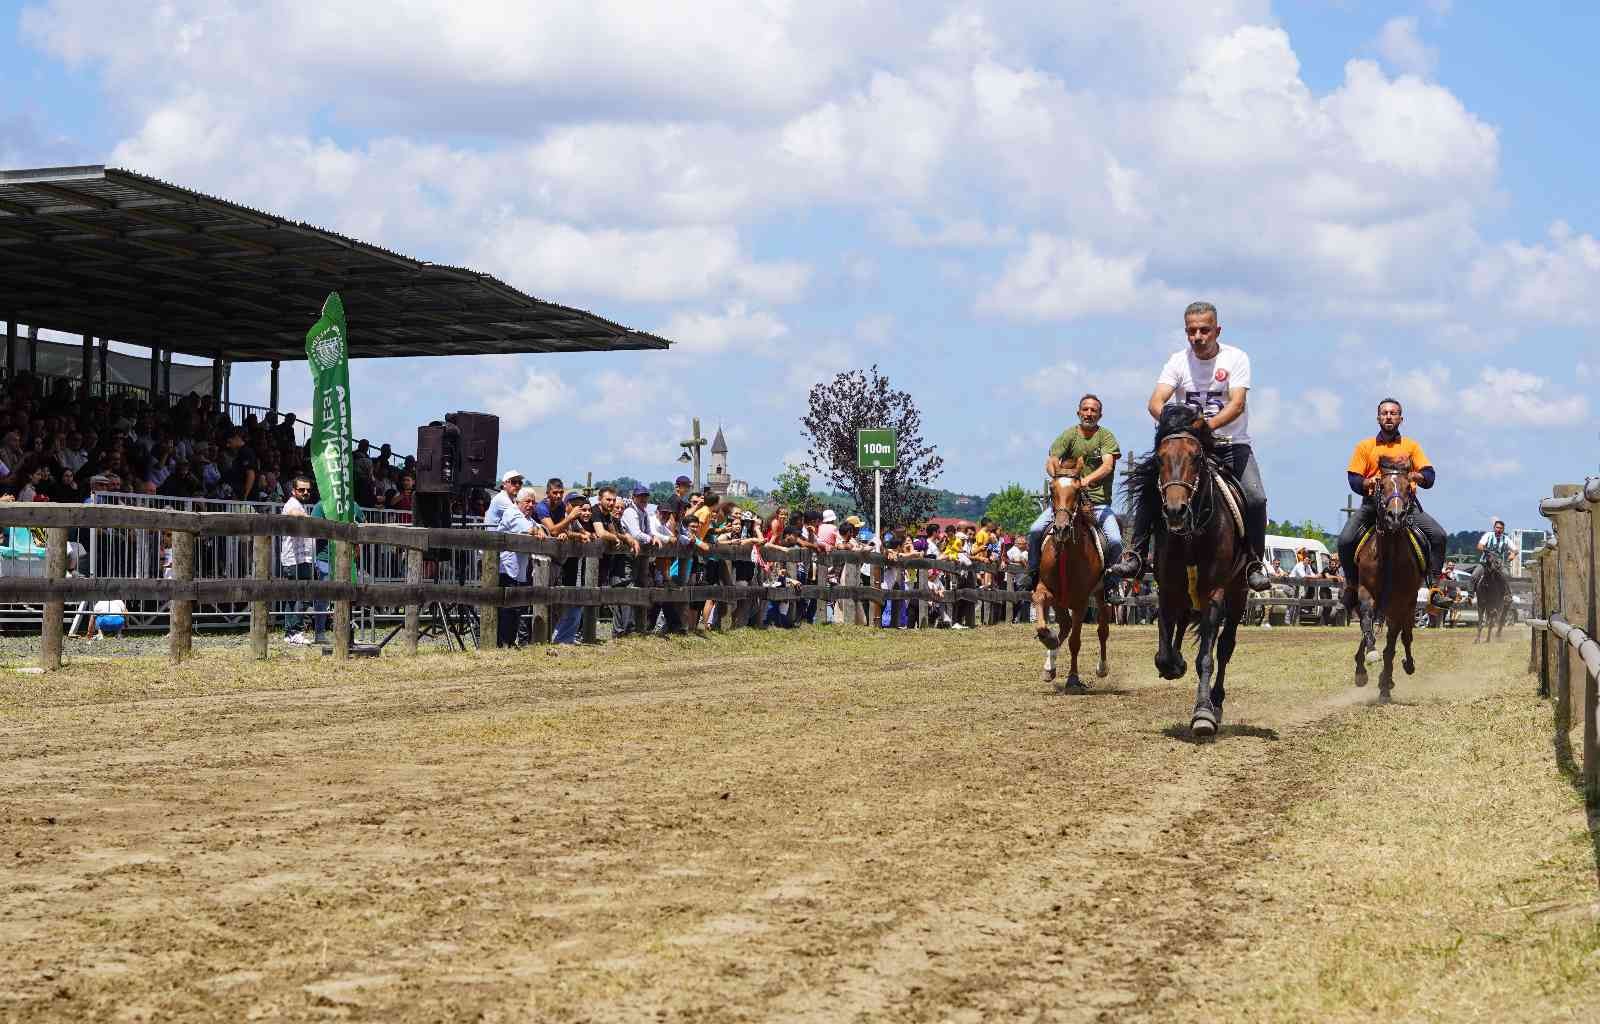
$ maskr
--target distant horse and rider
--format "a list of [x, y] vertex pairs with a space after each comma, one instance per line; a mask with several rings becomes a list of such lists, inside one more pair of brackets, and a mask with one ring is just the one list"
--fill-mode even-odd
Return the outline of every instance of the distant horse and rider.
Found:
[[[1095, 602], [1099, 660], [1095, 675], [1104, 678], [1108, 673], [1109, 608], [1102, 583], [1105, 557], [1094, 519], [1093, 506], [1087, 501], [1079, 475], [1080, 464], [1077, 459], [1056, 460], [1049, 487], [1051, 520], [1044, 533], [1037, 582], [1031, 594], [1037, 635], [1046, 648], [1043, 682], [1055, 681], [1057, 652], [1063, 640], [1069, 645], [1070, 665], [1061, 692], [1082, 694], [1088, 691], [1077, 673], [1082, 629], [1090, 601]], [[1047, 617], [1047, 610], [1054, 608], [1058, 631], [1053, 636]]]
[[1474, 642], [1492, 642], [1500, 637], [1510, 613], [1510, 591], [1505, 557], [1496, 551], [1485, 550], [1474, 592], [1474, 600], [1477, 611], [1477, 629]]
[[1394, 684], [1393, 666], [1397, 642], [1404, 644], [1403, 670], [1409, 675], [1416, 670], [1411, 646], [1416, 618], [1416, 595], [1425, 575], [1426, 559], [1423, 543], [1411, 527], [1414, 512], [1413, 467], [1409, 458], [1381, 458], [1375, 493], [1378, 510], [1377, 523], [1358, 542], [1356, 557], [1358, 580], [1357, 603], [1362, 631], [1355, 655], [1355, 684], [1363, 687], [1368, 681], [1365, 655], [1376, 647], [1375, 627], [1380, 613], [1387, 629], [1379, 681], [1379, 701], [1389, 702]]

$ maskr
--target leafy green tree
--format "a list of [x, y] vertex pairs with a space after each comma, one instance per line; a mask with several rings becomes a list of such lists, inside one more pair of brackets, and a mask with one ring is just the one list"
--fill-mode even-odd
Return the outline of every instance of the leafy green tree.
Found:
[[1287, 521], [1280, 522], [1269, 520], [1267, 532], [1272, 535], [1287, 537], [1294, 537], [1318, 540], [1331, 547], [1336, 538], [1324, 530], [1315, 521], [1308, 519], [1298, 523]]
[[787, 509], [808, 509], [820, 507], [820, 503], [810, 490], [810, 475], [802, 466], [786, 462], [784, 468], [774, 480], [775, 487], [769, 496], [776, 506]]
[[1019, 483], [1011, 483], [990, 498], [983, 515], [995, 520], [1005, 531], [1013, 533], [1025, 531], [1037, 516], [1039, 507], [1037, 497], [1023, 488]]
[[675, 494], [673, 481], [657, 481], [649, 484], [651, 502], [658, 504], [670, 498]]

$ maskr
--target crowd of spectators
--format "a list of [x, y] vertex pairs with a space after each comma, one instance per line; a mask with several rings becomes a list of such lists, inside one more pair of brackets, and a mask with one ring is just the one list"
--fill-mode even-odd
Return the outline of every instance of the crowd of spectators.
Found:
[[[310, 473], [310, 459], [294, 414], [248, 415], [235, 424], [213, 397], [191, 393], [165, 405], [153, 405], [135, 394], [86, 396], [56, 382], [24, 372], [11, 379], [0, 396], [0, 500], [80, 502], [97, 492], [119, 492], [150, 496], [236, 500], [282, 504], [295, 475]], [[394, 457], [388, 444], [376, 452], [362, 439], [354, 454], [357, 499], [363, 506], [409, 510], [415, 481], [412, 459]]]

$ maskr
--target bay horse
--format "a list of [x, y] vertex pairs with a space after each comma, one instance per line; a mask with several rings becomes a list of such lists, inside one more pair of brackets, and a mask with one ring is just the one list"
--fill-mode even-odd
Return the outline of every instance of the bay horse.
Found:
[[[1043, 539], [1038, 578], [1032, 597], [1038, 639], [1046, 648], [1043, 682], [1052, 682], [1056, 677], [1057, 650], [1065, 639], [1070, 653], [1069, 672], [1060, 692], [1081, 693], [1088, 692], [1078, 675], [1078, 661], [1083, 623], [1090, 600], [1095, 600], [1100, 656], [1095, 675], [1102, 678], [1108, 674], [1107, 649], [1110, 617], [1102, 583], [1104, 562], [1091, 507], [1083, 497], [1078, 472], [1078, 460], [1064, 460], [1061, 473], [1049, 481], [1053, 518]], [[1048, 608], [1055, 608], [1058, 635], [1052, 635], [1046, 613]]]
[[1197, 692], [1189, 729], [1196, 738], [1214, 737], [1222, 722], [1226, 671], [1246, 609], [1246, 573], [1249, 562], [1248, 547], [1234, 512], [1242, 500], [1229, 478], [1218, 458], [1220, 446], [1202, 419], [1184, 405], [1169, 405], [1164, 409], [1158, 425], [1154, 451], [1131, 470], [1124, 485], [1131, 507], [1161, 512], [1153, 518], [1159, 614], [1156, 666], [1163, 679], [1182, 679], [1188, 670], [1181, 648], [1187, 631], [1192, 625], [1199, 636], [1196, 656]]
[[1409, 458], [1380, 458], [1376, 497], [1379, 507], [1376, 526], [1361, 540], [1356, 553], [1361, 637], [1355, 656], [1355, 685], [1364, 687], [1368, 680], [1365, 655], [1376, 647], [1375, 627], [1380, 611], [1387, 626], [1379, 684], [1379, 702], [1389, 702], [1394, 683], [1393, 666], [1397, 641], [1404, 643], [1403, 670], [1409, 675], [1415, 672], [1412, 644], [1417, 595], [1424, 574], [1418, 562], [1424, 560], [1408, 525], [1415, 500]]
[[[1482, 572], [1474, 589], [1474, 599], [1477, 609], [1477, 631], [1474, 642], [1491, 642], [1501, 636], [1508, 615], [1509, 593], [1505, 562], [1500, 555], [1492, 551], [1486, 551]], [[1488, 627], [1488, 634], [1485, 641], [1484, 634], [1486, 623]]]

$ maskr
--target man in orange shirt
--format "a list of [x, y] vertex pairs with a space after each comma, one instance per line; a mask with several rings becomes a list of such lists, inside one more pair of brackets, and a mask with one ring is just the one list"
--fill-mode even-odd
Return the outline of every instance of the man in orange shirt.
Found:
[[[1344, 596], [1346, 607], [1355, 606], [1358, 576], [1355, 553], [1363, 533], [1375, 523], [1378, 511], [1375, 497], [1382, 458], [1409, 458], [1411, 463], [1410, 479], [1415, 488], [1431, 489], [1435, 482], [1435, 469], [1418, 443], [1400, 434], [1404, 409], [1395, 398], [1384, 398], [1377, 408], [1377, 436], [1363, 439], [1356, 445], [1347, 469], [1347, 482], [1352, 491], [1363, 498], [1361, 506], [1347, 521], [1337, 540], [1338, 555], [1347, 585]], [[1427, 539], [1429, 563], [1427, 580], [1431, 582], [1441, 574], [1445, 556], [1446, 536], [1442, 528], [1418, 503], [1413, 504], [1412, 520]]]

